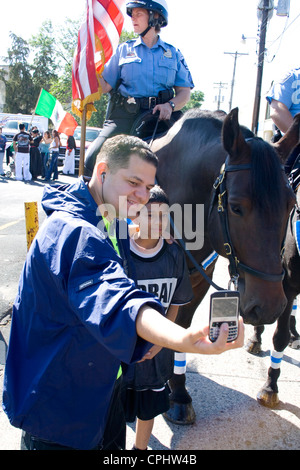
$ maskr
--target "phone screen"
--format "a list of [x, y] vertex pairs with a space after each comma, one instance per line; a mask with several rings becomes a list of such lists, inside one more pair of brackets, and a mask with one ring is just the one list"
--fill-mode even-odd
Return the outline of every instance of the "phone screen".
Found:
[[212, 301], [212, 317], [215, 318], [226, 317], [230, 317], [237, 316], [238, 312], [238, 303], [239, 299], [236, 297], [228, 297], [224, 298], [213, 298]]

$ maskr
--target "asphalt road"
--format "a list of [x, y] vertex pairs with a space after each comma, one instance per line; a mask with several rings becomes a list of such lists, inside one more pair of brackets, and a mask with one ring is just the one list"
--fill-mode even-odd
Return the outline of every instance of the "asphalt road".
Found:
[[[228, 352], [219, 356], [206, 356], [188, 355], [187, 376], [187, 387], [193, 399], [193, 403], [196, 413], [196, 423], [190, 426], [180, 426], [169, 423], [161, 415], [156, 419], [149, 449], [162, 450], [299, 450], [300, 434], [300, 350], [286, 349], [283, 359], [279, 387], [280, 403], [275, 410], [262, 407], [256, 400], [257, 393], [264, 383], [269, 365], [269, 357], [275, 325], [269, 325], [263, 337], [263, 350], [259, 357], [252, 356], [243, 349]], [[0, 179], [0, 236], [2, 257], [0, 279], [0, 331], [7, 340], [9, 336], [10, 318], [9, 312], [16, 294], [19, 277], [26, 254], [26, 241], [24, 211], [24, 202], [38, 201], [39, 205], [39, 220], [41, 225], [44, 219], [40, 204], [44, 184], [42, 180], [30, 183], [17, 182], [12, 179]], [[0, 412], [0, 450], [19, 450], [20, 431], [10, 425], [1, 407]], [[228, 278], [226, 260], [220, 259], [217, 263], [214, 277], [214, 281], [226, 287]], [[208, 317], [209, 293], [195, 314], [194, 323]], [[127, 448], [131, 449], [134, 439], [134, 426], [127, 426]], [[2, 396], [3, 365], [0, 365], [0, 391]], [[74, 178], [60, 175], [59, 180], [65, 182], [74, 181]], [[252, 327], [246, 326], [246, 342], [252, 333]], [[298, 313], [298, 326], [300, 319]]]

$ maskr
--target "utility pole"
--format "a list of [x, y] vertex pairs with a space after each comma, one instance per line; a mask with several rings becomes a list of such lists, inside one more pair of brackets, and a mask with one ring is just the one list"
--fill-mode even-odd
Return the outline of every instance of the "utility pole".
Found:
[[224, 88], [226, 88], [227, 83], [224, 83], [220, 81], [221, 82], [215, 83], [213, 84], [216, 85], [217, 85], [218, 89], [219, 89], [217, 101], [217, 110], [220, 110], [221, 96], [221, 90]]
[[267, 26], [269, 14], [273, 7], [269, 7], [269, 0], [264, 0], [263, 4], [262, 13], [262, 17], [260, 31], [259, 53], [258, 55], [257, 78], [255, 93], [254, 107], [253, 111], [252, 126], [252, 132], [256, 135], [258, 130], [259, 112], [260, 108], [261, 92], [263, 71], [265, 51], [265, 47]]
[[248, 53], [240, 53], [236, 51], [235, 53], [229, 52], [224, 52], [224, 54], [228, 54], [234, 57], [234, 61], [233, 76], [231, 86], [231, 91], [229, 105], [229, 110], [230, 112], [232, 108], [233, 94], [234, 86], [235, 82], [236, 66], [237, 58], [240, 56], [244, 55], [248, 55]]

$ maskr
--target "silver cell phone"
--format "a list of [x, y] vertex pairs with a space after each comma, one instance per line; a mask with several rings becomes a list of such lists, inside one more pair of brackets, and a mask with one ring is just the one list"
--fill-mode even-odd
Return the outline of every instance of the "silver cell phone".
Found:
[[238, 334], [239, 309], [240, 305], [240, 296], [238, 291], [224, 290], [212, 293], [210, 299], [209, 331], [209, 338], [213, 343], [218, 338], [220, 329], [222, 323], [227, 323], [229, 327], [229, 330], [227, 342], [232, 342], [237, 338]]

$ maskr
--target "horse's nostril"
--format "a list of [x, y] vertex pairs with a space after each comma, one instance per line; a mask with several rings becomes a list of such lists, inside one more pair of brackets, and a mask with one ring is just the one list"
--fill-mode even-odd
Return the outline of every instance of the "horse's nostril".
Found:
[[270, 308], [257, 305], [250, 305], [241, 311], [241, 315], [244, 321], [244, 323], [253, 325], [254, 326], [258, 326], [262, 325], [273, 324], [277, 320], [284, 310], [286, 306], [287, 302], [285, 297], [280, 301], [279, 301]]
[[245, 324], [250, 324], [254, 326], [258, 326], [262, 324], [260, 317], [257, 313], [256, 310], [256, 308], [251, 308], [251, 309], [244, 312], [241, 312], [241, 315]]

